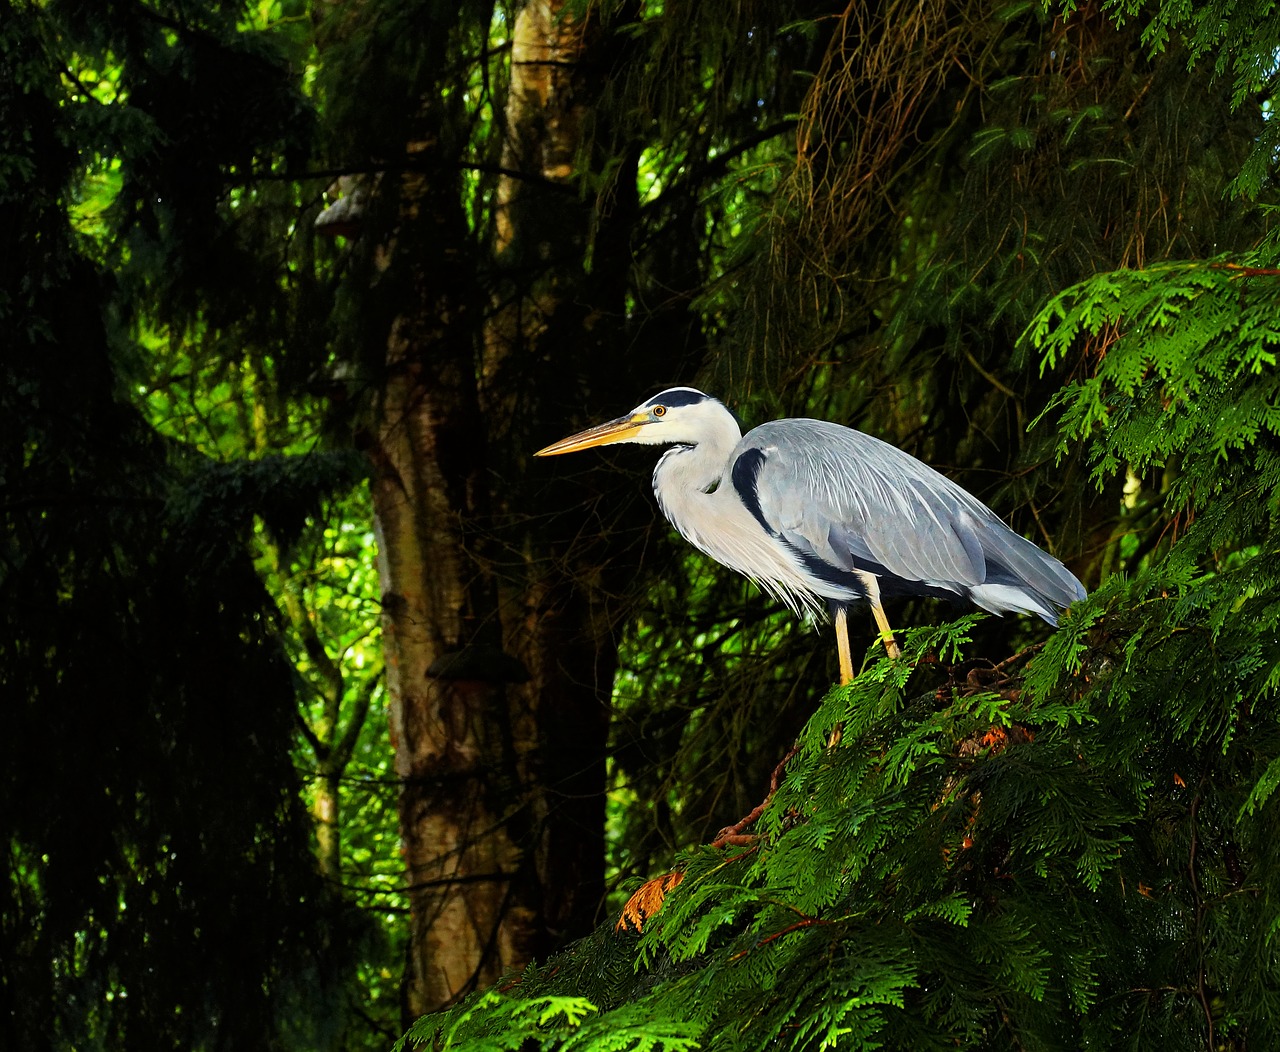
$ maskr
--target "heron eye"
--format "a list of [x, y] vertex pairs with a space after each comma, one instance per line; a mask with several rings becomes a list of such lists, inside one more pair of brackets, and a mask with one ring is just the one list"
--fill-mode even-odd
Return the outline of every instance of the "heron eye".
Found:
[[667, 409], [664, 405], [658, 405], [652, 408], [652, 412], [655, 417], [660, 417], [665, 416]]

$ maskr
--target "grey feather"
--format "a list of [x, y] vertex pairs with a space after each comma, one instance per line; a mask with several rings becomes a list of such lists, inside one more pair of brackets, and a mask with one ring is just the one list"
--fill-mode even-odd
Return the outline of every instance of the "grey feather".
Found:
[[[990, 509], [949, 479], [908, 454], [872, 436], [832, 423], [805, 419], [785, 419], [764, 424], [750, 431], [738, 444], [730, 460], [753, 448], [766, 455], [754, 481], [762, 515], [782, 537], [834, 566], [850, 569], [857, 562], [876, 562], [897, 577], [963, 595], [994, 611], [1024, 610], [1056, 623], [1056, 612], [1085, 595], [1081, 585], [1060, 562], [1007, 527]], [[1014, 606], [1002, 588], [1024, 592], [1025, 602]]]

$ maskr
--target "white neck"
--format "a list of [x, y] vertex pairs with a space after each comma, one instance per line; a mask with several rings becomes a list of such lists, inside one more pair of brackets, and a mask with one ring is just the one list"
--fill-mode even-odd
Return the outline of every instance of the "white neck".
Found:
[[[713, 418], [713, 426], [708, 426], [707, 421], [700, 427], [698, 442], [673, 445], [662, 455], [653, 471], [653, 490], [664, 513], [682, 534], [686, 533], [684, 523], [692, 505], [722, 483], [729, 466], [728, 459], [742, 436], [742, 432], [731, 412], [718, 405], [719, 411]], [[708, 407], [698, 407], [705, 411]]]
[[674, 445], [663, 454], [655, 468], [653, 478], [654, 491], [664, 514], [680, 532], [698, 546], [702, 547], [695, 535], [699, 533], [699, 515], [710, 493], [720, 485], [729, 483], [725, 478], [731, 454], [741, 438], [741, 431], [732, 413], [717, 403], [718, 412], [710, 413], [711, 406], [699, 406], [704, 418], [698, 431], [698, 441]]

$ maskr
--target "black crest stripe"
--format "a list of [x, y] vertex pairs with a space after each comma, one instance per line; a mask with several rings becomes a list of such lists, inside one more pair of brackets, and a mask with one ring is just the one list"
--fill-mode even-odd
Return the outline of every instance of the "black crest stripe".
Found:
[[664, 391], [650, 399], [644, 406], [651, 406], [661, 404], [671, 408], [696, 404], [710, 400], [710, 396], [696, 390], [687, 388], [678, 388]]

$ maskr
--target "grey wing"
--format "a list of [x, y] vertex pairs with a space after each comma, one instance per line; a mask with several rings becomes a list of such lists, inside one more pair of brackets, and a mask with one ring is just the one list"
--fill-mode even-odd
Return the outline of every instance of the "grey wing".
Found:
[[910, 455], [871, 436], [834, 424], [810, 420], [782, 420], [759, 426], [742, 439], [741, 448], [759, 449], [762, 457], [754, 482], [761, 515], [782, 538], [837, 568], [867, 570], [879, 574], [892, 593], [892, 578], [968, 596], [987, 609], [1027, 610], [1056, 621], [1056, 610], [1085, 595], [1082, 586], [1059, 561], [1008, 528], [992, 511], [959, 486]]

